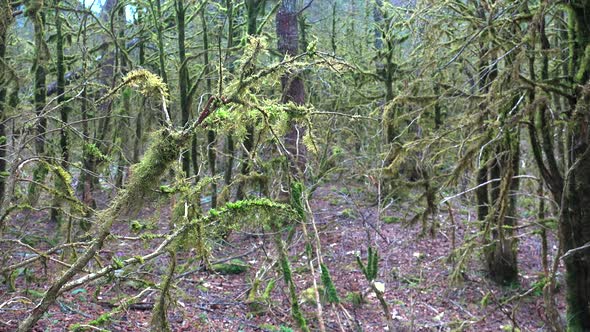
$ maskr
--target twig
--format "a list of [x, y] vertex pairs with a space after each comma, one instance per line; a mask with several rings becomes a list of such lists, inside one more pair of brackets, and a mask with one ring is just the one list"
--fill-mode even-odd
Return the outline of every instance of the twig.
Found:
[[310, 0], [302, 9], [297, 12], [296, 16], [298, 16], [304, 11], [310, 7], [314, 1], [315, 0]]
[[66, 304], [61, 301], [58, 300], [56, 301], [62, 310], [64, 312], [68, 312], [81, 315], [82, 316], [86, 318], [91, 318], [92, 316], [74, 308]]
[[[466, 190], [455, 195], [444, 198], [439, 204], [443, 204], [450, 200], [466, 194], [479, 188], [487, 185], [491, 183], [501, 181], [500, 177], [495, 179], [492, 179]], [[539, 180], [537, 177], [529, 175], [517, 175], [519, 176], [514, 176], [511, 178], [526, 178], [530, 179]]]
[[565, 254], [560, 257], [560, 260], [563, 260], [581, 251], [583, 251], [589, 248], [590, 248], [590, 242], [588, 242], [583, 245], [579, 247], [572, 249], [568, 250]]

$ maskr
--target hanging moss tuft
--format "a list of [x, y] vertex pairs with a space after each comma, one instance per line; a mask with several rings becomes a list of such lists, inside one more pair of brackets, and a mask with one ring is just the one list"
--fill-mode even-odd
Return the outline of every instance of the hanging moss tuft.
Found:
[[328, 269], [327, 269], [326, 265], [322, 263], [320, 266], [321, 268], [321, 279], [324, 286], [326, 298], [329, 303], [333, 303], [337, 304], [341, 302], [338, 296], [337, 291], [331, 277]]
[[131, 208], [140, 203], [146, 194], [153, 188], [158, 186], [160, 178], [172, 162], [176, 160], [184, 143], [187, 139], [187, 135], [177, 132], [172, 132], [168, 130], [161, 130], [155, 133], [153, 143], [140, 163], [133, 166], [131, 179], [122, 198], [127, 204], [126, 208]]

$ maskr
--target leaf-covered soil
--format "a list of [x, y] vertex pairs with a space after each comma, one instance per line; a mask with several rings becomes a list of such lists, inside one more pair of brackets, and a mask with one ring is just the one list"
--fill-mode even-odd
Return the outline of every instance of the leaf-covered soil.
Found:
[[[523, 331], [542, 331], [545, 327], [541, 277], [541, 246], [539, 236], [527, 228], [519, 229], [519, 255], [520, 281], [519, 285], [499, 286], [487, 280], [477, 250], [469, 250], [464, 268], [454, 269], [464, 252], [459, 250], [454, 260], [450, 259], [454, 240], [456, 249], [460, 249], [477, 230], [472, 209], [463, 207], [459, 199], [453, 201], [451, 212], [446, 206], [436, 216], [437, 227], [431, 232], [432, 218], [425, 229], [421, 224], [408, 225], [402, 221], [410, 218], [417, 207], [393, 204], [380, 218], [376, 205], [365, 202], [363, 193], [333, 185], [325, 185], [317, 190], [311, 203], [322, 244], [322, 255], [334, 281], [343, 306], [323, 305], [323, 319], [329, 331], [353, 331], [356, 323], [365, 331], [384, 331], [386, 326], [382, 309], [357, 265], [356, 254], [366, 257], [368, 245], [376, 246], [379, 253], [379, 281], [385, 284], [385, 296], [398, 331], [510, 331], [513, 326]], [[168, 315], [171, 331], [283, 331], [296, 330], [291, 319], [287, 289], [276, 266], [276, 252], [272, 236], [259, 228], [249, 227], [213, 244], [211, 250], [213, 263], [239, 259], [248, 264], [248, 270], [238, 274], [221, 274], [206, 270], [190, 248], [178, 254], [178, 268], [175, 274]], [[154, 290], [167, 271], [171, 256], [165, 254], [152, 261], [118, 271], [108, 277], [65, 293], [36, 326], [35, 331], [71, 331], [76, 324], [97, 326], [85, 330], [128, 331], [148, 331], [152, 308], [159, 294]], [[14, 286], [19, 291], [11, 291], [7, 282], [0, 285], [0, 331], [12, 331], [41, 298], [43, 292], [66, 268], [53, 260], [46, 259], [14, 272]], [[170, 203], [147, 205], [138, 216], [117, 222], [112, 235], [127, 236], [127, 240], [110, 240], [92, 267], [113, 263], [113, 257], [121, 259], [148, 253], [160, 244], [161, 238], [148, 241], [130, 239], [139, 235], [131, 230], [132, 219], [146, 225], [152, 222], [152, 232], [165, 234], [169, 228]], [[22, 241], [43, 249], [51, 248], [65, 233], [64, 228], [48, 222], [45, 212], [22, 212], [15, 216], [9, 227]], [[299, 227], [289, 248], [295, 281], [301, 295], [300, 299], [312, 331], [318, 330], [315, 305], [309, 290], [313, 283], [305, 251], [304, 237]], [[31, 251], [12, 242], [1, 242], [3, 267], [33, 256]], [[261, 279], [259, 296], [271, 280], [276, 280], [276, 285], [268, 299], [253, 303], [247, 299], [257, 273]], [[50, 257], [65, 262], [72, 261], [71, 252], [59, 251]], [[127, 299], [142, 293], [126, 307], [115, 308]], [[113, 314], [100, 324], [96, 324], [100, 316], [113, 310]], [[555, 294], [560, 311], [564, 311], [562, 294]], [[550, 237], [549, 245], [551, 253], [555, 254], [555, 241]], [[451, 283], [453, 274], [458, 279]]]

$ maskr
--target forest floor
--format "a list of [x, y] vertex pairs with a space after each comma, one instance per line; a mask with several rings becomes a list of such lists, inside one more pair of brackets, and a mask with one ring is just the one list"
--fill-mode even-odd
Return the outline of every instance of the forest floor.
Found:
[[[542, 270], [539, 237], [530, 233], [520, 234], [519, 251], [520, 284], [501, 287], [490, 282], [486, 277], [478, 255], [474, 253], [459, 275], [463, 281], [450, 283], [453, 265], [448, 258], [452, 248], [454, 231], [457, 248], [463, 244], [465, 239], [477, 231], [472, 222], [475, 218], [472, 209], [462, 208], [459, 200], [453, 201], [454, 223], [450, 221], [448, 210], [442, 210], [437, 217], [439, 224], [434, 233], [425, 235], [420, 224], [409, 226], [401, 222], [412, 207], [401, 205], [390, 207], [384, 222], [379, 221], [377, 207], [364, 202], [358, 190], [348, 190], [333, 184], [320, 187], [311, 202], [322, 243], [322, 253], [344, 307], [365, 331], [386, 331], [384, 315], [377, 299], [369, 290], [368, 284], [358, 267], [355, 256], [359, 251], [366, 258], [368, 243], [376, 244], [379, 252], [379, 278], [385, 285], [385, 296], [398, 331], [519, 331], [540, 331], [544, 330], [543, 301], [538, 281]], [[224, 275], [208, 272], [198, 268], [198, 262], [186, 264], [194, 254], [190, 252], [179, 254], [177, 262], [185, 267], [176, 273], [172, 290], [173, 302], [167, 313], [172, 331], [288, 331], [292, 325], [287, 289], [275, 267], [265, 274], [262, 289], [271, 277], [277, 280], [269, 301], [260, 305], [258, 314], [253, 314], [247, 299], [255, 274], [263, 266], [269, 267], [276, 255], [272, 237], [258, 229], [246, 231], [232, 233], [226, 243], [212, 247], [212, 262], [238, 256], [250, 266], [245, 273]], [[134, 269], [126, 269], [102, 283], [94, 282], [64, 294], [41, 320], [34, 331], [70, 331], [75, 323], [88, 324], [117, 305], [125, 297], [137, 294], [146, 287], [137, 282], [137, 277], [159, 283], [169, 263], [169, 255], [163, 255]], [[0, 285], [0, 331], [12, 331], [38, 301], [48, 286], [65, 269], [52, 261], [39, 263], [18, 271], [15, 281], [16, 291], [10, 291], [7, 284]], [[113, 315], [95, 330], [108, 331], [148, 331], [152, 307], [158, 293], [148, 290], [135, 304]], [[58, 227], [45, 221], [46, 214], [38, 212], [22, 212], [11, 221], [11, 228], [29, 242], [62, 232]], [[296, 233], [290, 250], [295, 280], [301, 294], [313, 285], [303, 252], [304, 243], [302, 234]], [[104, 263], [108, 264], [112, 256], [129, 257], [150, 252], [159, 242], [155, 240], [145, 243], [137, 241], [112, 242], [100, 252]], [[155, 220], [156, 229], [164, 233], [168, 228], [169, 204], [152, 204], [140, 213], [139, 219]], [[340, 331], [336, 314], [340, 317], [345, 331], [354, 331], [340, 311], [327, 304], [323, 308], [327, 331]], [[14, 252], [14, 244], [0, 243], [0, 252], [11, 252], [11, 259], [2, 263], [11, 264], [31, 255], [24, 249]], [[313, 331], [317, 331], [317, 321], [314, 317], [316, 306], [302, 298], [303, 308]], [[129, 221], [122, 220], [115, 226], [113, 234], [124, 236], [137, 236], [130, 230]], [[558, 306], [563, 313], [563, 295], [556, 293]], [[53, 245], [39, 240], [34, 245], [46, 249]], [[550, 246], [554, 254], [554, 239], [550, 239]], [[358, 304], [358, 293], [362, 295], [363, 302]], [[157, 217], [147, 217], [158, 209]], [[369, 243], [367, 228], [372, 238]], [[373, 226], [381, 235], [376, 235]]]

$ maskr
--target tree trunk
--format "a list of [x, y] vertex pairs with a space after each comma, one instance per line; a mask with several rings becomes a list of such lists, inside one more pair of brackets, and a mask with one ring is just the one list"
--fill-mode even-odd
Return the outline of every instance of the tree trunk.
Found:
[[[55, 15], [56, 37], [56, 53], [57, 99], [56, 99], [60, 113], [61, 126], [60, 129], [60, 138], [59, 143], [61, 151], [61, 166], [64, 170], [68, 170], [69, 164], [68, 135], [67, 127], [69, 107], [65, 105], [65, 74], [64, 51], [64, 43], [62, 29], [62, 20], [59, 8], [60, 0], [55, 0]], [[59, 220], [59, 198], [54, 198], [54, 205], [51, 210], [50, 221], [57, 223]]]
[[[590, 139], [589, 135], [590, 117], [587, 110], [590, 105], [590, 94], [587, 87], [590, 76], [590, 20], [587, 16], [590, 11], [590, 2], [577, 0], [568, 2], [568, 38], [569, 62], [566, 71], [570, 86], [575, 89], [575, 96], [569, 99], [569, 109], [565, 114], [568, 118], [567, 144], [563, 158], [568, 169], [563, 171], [559, 168], [552, 143], [552, 126], [547, 115], [547, 105], [541, 105], [537, 109], [534, 125], [530, 126], [529, 134], [534, 157], [541, 174], [555, 200], [561, 203], [559, 226], [559, 233], [566, 273], [567, 330], [574, 332], [590, 331], [590, 250], [582, 247], [590, 243]], [[542, 67], [542, 76], [548, 71], [545, 60]], [[549, 42], [541, 40], [543, 48], [547, 48]], [[541, 29], [541, 38], [545, 34]]]
[[[278, 10], [276, 17], [276, 27], [278, 39], [278, 50], [283, 55], [296, 56], [299, 51], [298, 19], [297, 18], [298, 12], [296, 7], [297, 1], [293, 0], [284, 0]], [[306, 158], [306, 153], [305, 146], [301, 144], [305, 129], [295, 124], [291, 124], [289, 129], [285, 137], [285, 146], [291, 157], [290, 164], [295, 174], [301, 173], [305, 170]], [[282, 102], [285, 103], [292, 102], [298, 105], [303, 105], [305, 101], [305, 91], [303, 81], [297, 73], [295, 74], [286, 74], [281, 77], [282, 91], [283, 89]]]
[[[243, 160], [241, 171], [241, 175], [244, 177], [252, 171], [252, 162], [250, 159], [254, 145], [255, 135], [255, 129], [253, 124], [249, 124], [246, 129], [246, 135], [243, 144], [245, 150], [242, 158]], [[255, 36], [257, 33], [257, 19], [264, 6], [265, 0], [246, 0], [245, 2], [247, 13], [247, 32], [248, 36]], [[236, 191], [236, 199], [241, 201], [245, 196], [245, 190], [246, 184], [243, 179], [238, 185]]]
[[[179, 93], [181, 113], [181, 123], [184, 127], [189, 122], [190, 110], [190, 103], [188, 95], [189, 74], [186, 61], [185, 34], [185, 15], [184, 0], [175, 0], [175, 5], [178, 40], [178, 50], [180, 67], [179, 68]], [[190, 154], [188, 150], [183, 152], [182, 157], [182, 168], [186, 176], [190, 176]]]
[[[37, 156], [41, 158], [45, 156], [45, 151], [47, 124], [47, 118], [44, 112], [46, 104], [46, 81], [47, 71], [46, 67], [49, 55], [49, 51], [45, 42], [44, 29], [44, 13], [43, 2], [39, 3], [29, 3], [26, 8], [27, 15], [33, 23], [34, 33], [35, 57], [32, 70], [34, 73], [34, 107], [37, 118], [36, 121], [35, 151]], [[34, 171], [33, 178], [33, 182], [29, 185], [28, 196], [29, 201], [33, 206], [37, 202], [40, 193], [38, 184], [44, 181], [48, 171], [46, 166], [42, 164], [38, 164]]]
[[[212, 93], [212, 81], [210, 76], [211, 74], [209, 58], [208, 28], [205, 13], [206, 11], [204, 7], [201, 13], [201, 18], [203, 30], [203, 63], [205, 68], [206, 86], [208, 93]], [[207, 137], [208, 141], [207, 148], [207, 158], [211, 177], [215, 177], [216, 173], [216, 133], [212, 130], [207, 130]], [[216, 209], [217, 203], [217, 185], [214, 180], [211, 184], [211, 207]]]
[[[590, 3], [586, 1], [571, 1], [572, 15], [569, 28], [573, 43], [570, 43], [571, 54], [570, 71], [574, 76], [574, 84], [585, 85], [584, 89], [577, 89], [575, 108], [572, 112], [567, 151], [570, 158], [571, 169], [566, 176], [566, 184], [563, 190], [563, 198], [560, 225], [560, 235], [564, 253], [590, 243], [590, 141], [589, 134], [590, 116], [587, 111], [590, 106], [590, 94], [587, 90], [588, 81], [590, 77], [590, 19]], [[566, 274], [566, 285], [567, 317], [568, 331], [590, 331], [590, 250], [586, 249], [571, 254], [565, 258]]]
[[[228, 53], [227, 60], [228, 71], [233, 74], [234, 70], [234, 56], [230, 55], [234, 46], [234, 37], [240, 37], [234, 35], [236, 34], [235, 23], [237, 23], [232, 0], [226, 0], [227, 16], [228, 25], [227, 46]], [[229, 133], [226, 138], [225, 152], [227, 157], [226, 167], [224, 171], [224, 182], [226, 186], [230, 185], [232, 181], [235, 153], [235, 147], [233, 135]]]
[[7, 167], [6, 159], [8, 142], [5, 123], [4, 119], [6, 114], [7, 104], [8, 79], [5, 56], [6, 52], [7, 31], [13, 19], [12, 16], [12, 11], [8, 0], [0, 0], [0, 70], [3, 74], [0, 77], [0, 204], [3, 204], [5, 192], [5, 183]]

